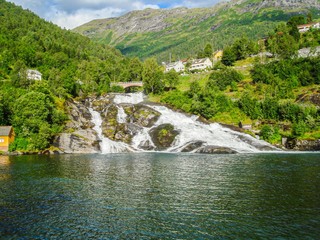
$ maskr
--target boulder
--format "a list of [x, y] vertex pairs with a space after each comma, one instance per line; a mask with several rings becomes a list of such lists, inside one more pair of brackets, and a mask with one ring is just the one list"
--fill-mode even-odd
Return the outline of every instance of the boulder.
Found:
[[152, 144], [150, 140], [146, 140], [148, 141], [143, 142], [142, 141], [138, 147], [139, 148], [144, 150], [149, 151], [155, 150], [155, 148]]
[[203, 147], [199, 149], [196, 153], [207, 154], [235, 154], [238, 153], [234, 150], [230, 148], [226, 147], [216, 146], [209, 145], [204, 147]]
[[179, 133], [178, 131], [174, 130], [174, 126], [170, 124], [163, 124], [156, 127], [154, 128], [149, 131], [151, 138], [156, 147], [156, 150], [164, 150], [170, 147], [174, 141], [176, 137]]
[[58, 136], [55, 138], [54, 143], [53, 145], [65, 153], [96, 153], [100, 152], [99, 142], [96, 136], [96, 133], [92, 130], [87, 130], [85, 131], [77, 131], [73, 133], [62, 133]]
[[130, 122], [138, 125], [142, 127], [152, 127], [159, 118], [161, 114], [155, 110], [151, 108], [141, 104], [137, 104], [139, 105], [126, 105], [123, 107], [125, 112], [128, 116]]
[[285, 142], [285, 147], [288, 149], [300, 151], [319, 151], [320, 149], [320, 139], [316, 140], [305, 140], [289, 139], [291, 140], [287, 140], [286, 144]]
[[191, 152], [201, 147], [202, 147], [205, 142], [201, 141], [192, 141], [194, 142], [190, 142], [185, 145], [181, 151], [182, 152]]

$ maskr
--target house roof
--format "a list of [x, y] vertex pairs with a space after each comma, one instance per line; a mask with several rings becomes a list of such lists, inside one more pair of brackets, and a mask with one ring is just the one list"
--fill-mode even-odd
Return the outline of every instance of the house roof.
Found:
[[178, 65], [178, 64], [182, 62], [180, 61], [176, 61], [178, 62], [175, 62], [167, 64], [166, 65], [167, 68], [174, 67]]
[[12, 126], [0, 126], [0, 136], [9, 136], [12, 128]]
[[296, 26], [299, 28], [310, 27], [311, 27], [319, 23], [307, 23], [309, 24], [304, 24]]
[[39, 71], [31, 69], [28, 69], [27, 72], [31, 74], [42, 75]]
[[208, 61], [208, 58], [204, 58], [202, 59], [194, 59], [192, 62], [192, 64], [199, 64], [204, 63], [207, 59]]

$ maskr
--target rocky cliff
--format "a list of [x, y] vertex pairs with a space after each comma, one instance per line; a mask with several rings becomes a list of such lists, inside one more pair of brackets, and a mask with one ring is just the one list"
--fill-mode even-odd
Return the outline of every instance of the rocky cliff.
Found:
[[141, 98], [141, 101], [132, 103], [130, 99], [133, 95], [108, 95], [100, 97], [92, 97], [82, 101], [70, 101], [66, 103], [66, 107], [69, 113], [69, 119], [63, 133], [56, 137], [54, 144], [61, 151], [65, 153], [106, 153], [136, 151], [138, 152], [145, 151], [193, 152], [210, 154], [223, 153], [252, 152], [267, 150], [272, 150], [276, 149], [266, 142], [260, 141], [248, 135], [231, 130], [217, 124], [206, 124], [192, 116], [188, 116], [182, 113], [175, 112], [163, 106], [155, 105], [149, 105], [142, 102], [143, 100], [142, 94], [135, 94]]

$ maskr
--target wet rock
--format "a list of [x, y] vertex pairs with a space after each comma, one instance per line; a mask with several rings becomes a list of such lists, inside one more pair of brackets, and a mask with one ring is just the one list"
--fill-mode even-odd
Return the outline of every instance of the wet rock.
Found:
[[290, 139], [285, 143], [285, 147], [288, 149], [300, 151], [319, 151], [320, 149], [320, 139], [316, 140], [304, 140]]
[[96, 153], [100, 152], [99, 143], [93, 130], [88, 130], [84, 132], [79, 132], [79, 134], [75, 133], [63, 133], [58, 136], [55, 140], [53, 145], [61, 150], [62, 152], [67, 153]]
[[264, 141], [256, 141], [258, 140], [248, 135], [238, 135], [238, 139], [252, 146], [261, 151], [274, 151], [279, 150], [279, 149]]
[[139, 104], [137, 105], [127, 105], [123, 107], [125, 112], [128, 116], [129, 121], [143, 127], [152, 127], [159, 118], [161, 114], [155, 110], [151, 108], [144, 105]]
[[139, 144], [138, 148], [148, 151], [155, 150], [155, 148], [152, 144], [151, 141], [147, 140], [147, 141], [140, 143], [140, 146]]
[[115, 104], [111, 104], [108, 108], [107, 107], [102, 115], [103, 120], [102, 127], [102, 129], [103, 135], [108, 138], [115, 141], [121, 141], [126, 143], [130, 143], [132, 139], [133, 135], [133, 131], [131, 131], [132, 127], [130, 128], [128, 124], [124, 123], [118, 123], [117, 119], [118, 113], [118, 108]]
[[152, 140], [156, 147], [156, 150], [164, 150], [170, 147], [174, 141], [176, 136], [180, 133], [174, 129], [174, 126], [170, 124], [162, 124], [157, 127], [150, 130], [149, 133], [152, 139]]
[[191, 152], [201, 147], [202, 147], [205, 142], [201, 141], [194, 141], [196, 142], [191, 142], [186, 144], [186, 146], [180, 151], [183, 152]]
[[118, 123], [117, 120], [118, 108], [115, 106], [117, 105], [111, 104], [102, 114], [102, 121], [103, 119], [102, 126], [102, 131], [104, 136], [113, 140], [115, 140], [114, 137], [117, 131], [117, 127]]
[[57, 149], [55, 153], [62, 153], [60, 152], [69, 153], [96, 153], [100, 151], [96, 132], [92, 129], [94, 125], [91, 121], [92, 116], [89, 110], [85, 105], [85, 102], [72, 100], [67, 102], [66, 103], [66, 108], [68, 112], [69, 120], [66, 124], [63, 133], [60, 134], [54, 139], [53, 144]]
[[199, 149], [196, 153], [207, 154], [234, 154], [238, 153], [236, 151], [232, 149], [227, 147], [216, 146], [208, 145], [210, 146], [206, 146]]

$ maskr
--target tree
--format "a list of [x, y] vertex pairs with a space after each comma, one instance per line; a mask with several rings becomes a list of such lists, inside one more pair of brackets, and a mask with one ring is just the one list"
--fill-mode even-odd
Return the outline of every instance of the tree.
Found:
[[208, 43], [205, 47], [204, 50], [204, 57], [208, 57], [211, 58], [212, 56], [213, 50], [212, 45]]
[[313, 16], [311, 12], [310, 11], [307, 15], [307, 23], [311, 23], [313, 20]]
[[[28, 149], [23, 150], [41, 150], [45, 148], [49, 145], [53, 132], [51, 128], [55, 121], [54, 117], [55, 118], [59, 118], [55, 112], [53, 100], [50, 96], [40, 92], [35, 92], [33, 91], [21, 96], [21, 97], [15, 101], [13, 112], [14, 112], [13, 121], [13, 125], [18, 138], [24, 138], [29, 142]], [[59, 121], [55, 124], [61, 124]]]
[[233, 66], [234, 63], [237, 59], [237, 57], [235, 52], [233, 48], [229, 46], [228, 45], [225, 49], [224, 47], [223, 53], [223, 57], [222, 55], [221, 61], [224, 65], [229, 66]]
[[151, 93], [155, 93], [155, 94], [159, 93], [163, 91], [164, 84], [163, 83], [163, 72], [162, 68], [158, 65], [156, 59], [154, 58], [149, 58], [144, 62], [143, 67], [142, 78], [144, 85], [144, 89], [147, 94]]
[[295, 55], [296, 54], [298, 49], [298, 45], [296, 41], [293, 36], [289, 35], [289, 33], [285, 32], [277, 32], [277, 33], [270, 37], [268, 41], [268, 50], [279, 57], [283, 59], [288, 59]]
[[291, 17], [287, 23], [287, 25], [289, 28], [289, 34], [298, 42], [300, 38], [300, 34], [298, 29], [297, 26], [303, 24], [305, 24], [305, 17], [301, 15], [297, 15], [299, 16], [295, 16]]
[[179, 84], [179, 74], [173, 69], [172, 68], [169, 72], [165, 73], [164, 77], [166, 85], [170, 88], [170, 90], [175, 87]]

